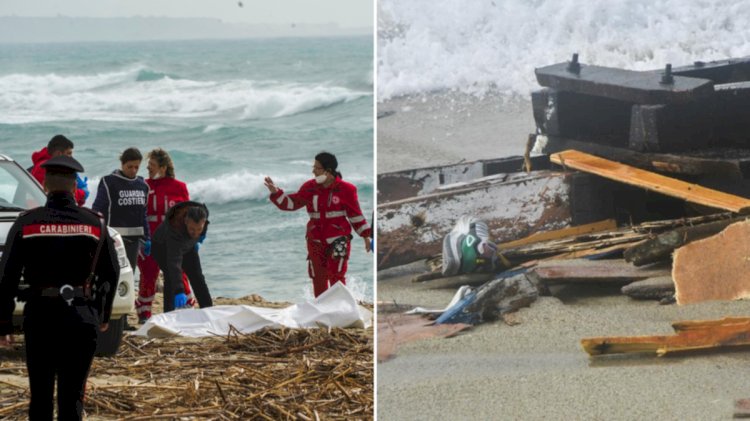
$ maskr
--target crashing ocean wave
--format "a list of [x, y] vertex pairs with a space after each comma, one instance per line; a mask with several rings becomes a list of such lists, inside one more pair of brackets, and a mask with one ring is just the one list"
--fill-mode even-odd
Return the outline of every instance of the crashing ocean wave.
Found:
[[476, 2], [451, 0], [378, 1], [378, 100], [425, 92], [452, 90], [481, 97], [488, 94], [528, 98], [529, 92], [538, 88], [533, 68], [569, 60], [577, 52], [582, 63], [639, 70], [664, 68], [665, 64], [686, 65], [698, 60], [709, 61], [750, 55], [750, 15], [743, 12], [750, 7], [750, 0], [740, 0], [729, 3], [713, 0], [662, 1], [634, 0], [591, 2], [587, 0], [499, 0]]
[[325, 83], [297, 83], [241, 79], [214, 81], [203, 81], [186, 79], [141, 66], [134, 66], [125, 70], [91, 75], [29, 74], [12, 74], [0, 76], [0, 109], [6, 110], [0, 116], [0, 123], [11, 124], [81, 120], [108, 121], [148, 121], [156, 119], [185, 119], [196, 118], [234, 121], [278, 118], [307, 112], [371, 96], [371, 92], [354, 90]]

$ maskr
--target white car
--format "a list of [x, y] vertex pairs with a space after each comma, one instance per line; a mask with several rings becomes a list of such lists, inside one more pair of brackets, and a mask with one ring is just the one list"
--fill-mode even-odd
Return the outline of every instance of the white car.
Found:
[[[25, 170], [17, 163], [7, 156], [0, 154], [0, 256], [4, 248], [9, 230], [20, 213], [28, 209], [44, 205], [46, 201], [46, 196], [40, 184]], [[111, 228], [107, 228], [114, 241], [120, 268], [120, 274], [114, 301], [113, 308], [108, 331], [99, 333], [97, 344], [97, 355], [114, 355], [118, 350], [126, 323], [127, 315], [134, 311], [134, 278], [120, 234]], [[23, 302], [17, 302], [14, 314], [14, 324], [20, 326], [23, 318]], [[22, 288], [25, 286], [22, 279]]]

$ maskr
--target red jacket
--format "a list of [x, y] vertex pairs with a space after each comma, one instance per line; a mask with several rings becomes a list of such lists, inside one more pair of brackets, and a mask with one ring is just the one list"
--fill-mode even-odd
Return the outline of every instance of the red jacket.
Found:
[[[33, 167], [30, 174], [44, 187], [44, 181], [46, 174], [46, 169], [40, 165], [52, 158], [45, 146], [44, 148], [33, 153], [32, 156]], [[85, 192], [81, 189], [76, 189], [75, 196], [75, 201], [79, 206], [83, 206], [85, 203]]]
[[310, 219], [307, 225], [307, 240], [318, 240], [329, 244], [339, 236], [348, 236], [353, 228], [356, 233], [362, 237], [371, 237], [372, 233], [370, 226], [365, 219], [359, 205], [356, 186], [337, 177], [334, 182], [327, 189], [313, 179], [309, 180], [302, 185], [297, 193], [287, 194], [280, 189], [275, 193], [270, 195], [270, 200], [280, 209], [286, 211], [292, 211], [306, 206]]
[[190, 200], [189, 194], [185, 183], [174, 178], [166, 177], [156, 179], [145, 179], [150, 188], [147, 200], [147, 217], [149, 224], [150, 232], [153, 233], [160, 224], [164, 220], [167, 210], [177, 203]]

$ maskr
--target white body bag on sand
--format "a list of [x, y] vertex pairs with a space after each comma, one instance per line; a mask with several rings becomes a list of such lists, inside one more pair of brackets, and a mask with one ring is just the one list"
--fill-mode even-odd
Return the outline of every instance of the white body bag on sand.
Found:
[[358, 304], [348, 288], [340, 283], [336, 283], [313, 301], [294, 305], [281, 309], [266, 308], [243, 305], [232, 305], [216, 306], [203, 309], [185, 309], [154, 315], [139, 329], [132, 334], [150, 337], [169, 337], [173, 336], [202, 337], [228, 334], [231, 325], [242, 333], [249, 333], [268, 327], [310, 328], [319, 327], [353, 327], [366, 328], [372, 325], [372, 313]]

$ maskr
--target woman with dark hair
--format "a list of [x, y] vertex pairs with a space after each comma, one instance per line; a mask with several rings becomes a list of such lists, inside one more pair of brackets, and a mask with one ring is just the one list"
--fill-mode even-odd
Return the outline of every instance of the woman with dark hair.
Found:
[[[177, 203], [191, 200], [185, 183], [176, 179], [174, 166], [170, 156], [166, 151], [160, 148], [149, 151], [147, 169], [150, 177], [146, 181], [150, 189], [148, 193], [147, 204], [147, 219], [149, 224], [150, 232], [155, 232], [157, 228], [164, 220], [168, 210]], [[140, 323], [143, 323], [151, 317], [152, 304], [156, 293], [156, 283], [159, 273], [159, 267], [156, 261], [149, 255], [145, 253], [138, 260], [138, 266], [141, 272], [138, 296], [135, 304]], [[195, 302], [187, 277], [183, 274], [182, 278], [187, 299], [187, 306], [192, 307]], [[199, 303], [202, 306], [207, 305], [199, 299]]]
[[304, 183], [296, 193], [287, 194], [275, 185], [270, 177], [265, 177], [265, 186], [270, 190], [270, 201], [282, 211], [293, 211], [306, 206], [310, 218], [307, 224], [308, 273], [313, 282], [314, 295], [317, 297], [338, 281], [344, 284], [350, 250], [351, 229], [364, 239], [366, 251], [370, 251], [372, 230], [363, 215], [358, 201], [357, 190], [354, 185], [343, 180], [341, 173], [337, 171], [338, 163], [334, 154], [322, 152], [315, 156], [313, 171], [314, 178]]
[[146, 205], [149, 188], [143, 178], [137, 175], [142, 160], [142, 156], [139, 150], [133, 147], [125, 150], [120, 157], [121, 167], [101, 179], [92, 209], [103, 214], [107, 224], [121, 234], [128, 259], [132, 268], [135, 269], [140, 240], [144, 240], [144, 252], [148, 254], [150, 247], [150, 230], [147, 222]]

